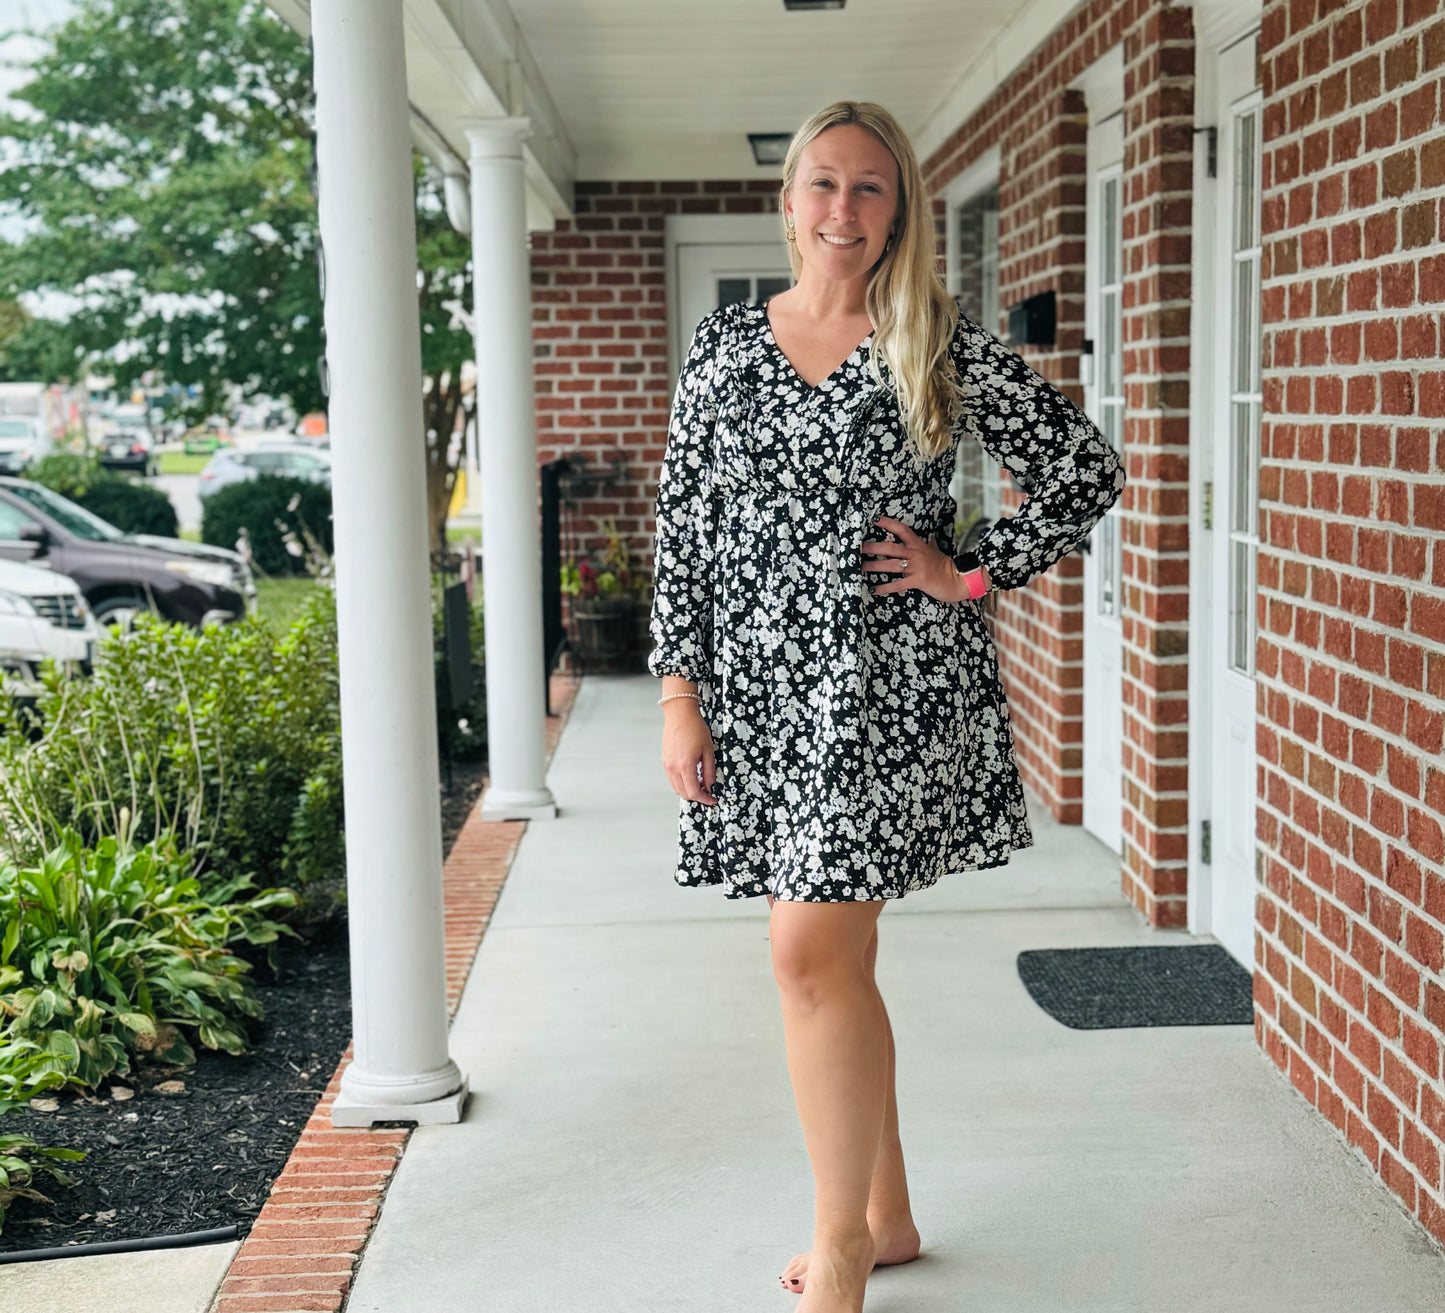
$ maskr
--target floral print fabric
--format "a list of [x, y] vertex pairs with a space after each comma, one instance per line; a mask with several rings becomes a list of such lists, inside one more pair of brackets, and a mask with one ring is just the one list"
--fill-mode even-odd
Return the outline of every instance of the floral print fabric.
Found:
[[[875, 596], [858, 546], [891, 538], [875, 518], [893, 516], [953, 555], [953, 447], [927, 463], [911, 454], [886, 368], [881, 388], [867, 370], [871, 333], [831, 375], [812, 388], [801, 380], [775, 342], [764, 307], [733, 302], [700, 321], [680, 373], [657, 496], [650, 673], [680, 675], [696, 683], [716, 754], [715, 805], [680, 799], [676, 881], [683, 885], [721, 885], [726, 896], [833, 902], [898, 898], [936, 883], [945, 872], [999, 865], [1032, 842], [994, 646], [978, 601], [942, 602], [916, 588]], [[1120, 457], [1082, 412], [974, 323], [961, 316], [951, 347], [968, 398], [953, 441], [976, 441], [1033, 488], [1017, 515], [993, 524], [976, 549], [997, 588], [1016, 589], [1074, 549], [1121, 493], [1125, 479]]]

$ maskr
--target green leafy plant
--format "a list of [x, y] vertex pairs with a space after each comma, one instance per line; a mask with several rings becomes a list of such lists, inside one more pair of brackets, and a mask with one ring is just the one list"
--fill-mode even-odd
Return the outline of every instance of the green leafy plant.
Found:
[[52, 1201], [35, 1187], [36, 1180], [42, 1175], [64, 1186], [74, 1185], [74, 1178], [55, 1165], [55, 1161], [79, 1161], [87, 1155], [82, 1150], [40, 1147], [29, 1135], [0, 1135], [0, 1232], [2, 1232], [8, 1208], [19, 1197], [47, 1203]]
[[316, 572], [308, 566], [312, 555], [324, 561], [334, 550], [330, 490], [322, 485], [296, 478], [261, 475], [255, 479], [231, 484], [210, 495], [203, 505], [201, 533], [203, 542], [235, 550], [243, 542], [255, 568], [263, 574], [279, 576]]
[[93, 1088], [110, 1076], [129, 1072], [133, 1054], [176, 1065], [189, 1065], [196, 1056], [185, 1031], [193, 1031], [203, 1046], [238, 1054], [246, 1049], [245, 1018], [260, 1018], [264, 1011], [248, 978], [250, 963], [230, 950], [235, 943], [264, 946], [271, 955], [279, 935], [295, 933], [272, 918], [272, 911], [296, 904], [292, 889], [255, 890], [249, 877], [235, 878], [204, 896], [173, 836], [165, 835], [137, 849], [131, 846], [132, 817], [125, 813], [120, 837], [106, 837], [91, 848], [72, 830], [37, 866], [0, 868], [0, 988], [1, 1040], [36, 1045], [46, 1062], [34, 1065], [34, 1052], [22, 1049], [13, 1056], [37, 1076], [60, 1075], [65, 1083]]
[[145, 533], [174, 538], [179, 523], [175, 510], [168, 496], [155, 486], [134, 481], [102, 467], [95, 456], [58, 451], [28, 466], [24, 476], [75, 502], [127, 533]]
[[37, 739], [22, 713], [0, 707], [0, 854], [19, 864], [36, 864], [72, 828], [89, 844], [121, 832], [121, 812], [128, 812], [138, 844], [170, 832], [190, 855], [206, 890], [242, 875], [300, 888], [302, 921], [333, 912], [342, 880], [339, 699], [333, 595], [318, 587], [284, 631], [256, 621], [197, 630], [142, 615], [131, 633], [103, 638], [97, 668], [87, 680], [68, 679], [56, 669], [45, 670], [35, 712], [43, 731]]

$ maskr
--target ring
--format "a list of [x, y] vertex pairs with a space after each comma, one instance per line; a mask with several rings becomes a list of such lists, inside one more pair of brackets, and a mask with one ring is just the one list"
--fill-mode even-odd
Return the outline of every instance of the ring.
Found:
[[908, 568], [908, 558], [899, 558], [900, 568], [900, 573], [906, 573]]

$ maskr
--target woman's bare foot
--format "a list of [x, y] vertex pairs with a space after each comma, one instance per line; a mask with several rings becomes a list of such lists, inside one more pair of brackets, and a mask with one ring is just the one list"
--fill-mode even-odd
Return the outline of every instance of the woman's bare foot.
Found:
[[798, 1307], [798, 1313], [862, 1313], [867, 1276], [876, 1262], [876, 1244], [870, 1233], [864, 1232], [860, 1238], [843, 1240], [821, 1246], [816, 1243], [810, 1255], [812, 1278]]
[[[910, 1215], [901, 1219], [876, 1226], [870, 1221], [870, 1228], [875, 1244], [874, 1266], [901, 1264], [915, 1259], [920, 1253], [921, 1237]], [[795, 1255], [779, 1278], [782, 1287], [795, 1293], [803, 1293], [812, 1255], [810, 1251]]]

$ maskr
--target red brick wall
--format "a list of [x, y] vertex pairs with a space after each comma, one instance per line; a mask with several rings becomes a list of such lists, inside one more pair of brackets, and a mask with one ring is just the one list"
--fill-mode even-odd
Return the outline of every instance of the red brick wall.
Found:
[[1445, 1033], [1445, 767], [1445, 374], [1440, 358], [1445, 290], [1445, 144], [1441, 108], [1445, 26], [1437, 0], [1382, 0], [1350, 5], [1279, 1], [1265, 12], [1260, 47], [1264, 107], [1263, 210], [1264, 419], [1260, 503], [1258, 686], [1260, 755], [1257, 1032], [1266, 1052], [1436, 1238], [1445, 1243], [1445, 1093], [1442, 1089], [1442, 1037]]
[[[597, 471], [616, 469], [619, 475], [577, 506], [570, 519], [578, 547], [601, 549], [609, 516], [623, 535], [633, 563], [650, 573], [654, 530], [653, 513], [670, 412], [672, 384], [668, 368], [664, 235], [666, 214], [772, 213], [776, 204], [776, 181], [754, 180], [577, 182], [574, 219], [531, 237], [531, 253], [538, 458], [543, 463], [570, 454]], [[647, 646], [645, 604], [636, 616], [639, 653]]]
[[[1076, 401], [1081, 399], [1078, 370], [1083, 333], [1086, 106], [1069, 84], [1114, 45], [1126, 43], [1125, 292], [1126, 459], [1130, 478], [1122, 503], [1124, 542], [1124, 890], [1152, 925], [1183, 925], [1186, 905], [1187, 605], [1189, 171], [1192, 147], [1193, 44], [1188, 10], [1148, 0], [1093, 0], [1060, 25], [924, 165], [929, 186], [935, 192], [995, 145], [1000, 153], [1000, 291], [1004, 306], [1049, 288], [1058, 296], [1059, 324], [1055, 348], [1022, 350], [1032, 366]], [[1000, 597], [995, 629], [1023, 775], [1060, 821], [1079, 823], [1082, 810], [1082, 558], [1074, 554], [1023, 590]]]
[[1190, 8], [1155, 6], [1126, 30], [1123, 200], [1125, 451], [1128, 480], [1122, 498], [1123, 564], [1123, 878], [1125, 891], [1150, 924], [1160, 927], [1186, 926], [1188, 860], [1189, 346], [1195, 48]]

